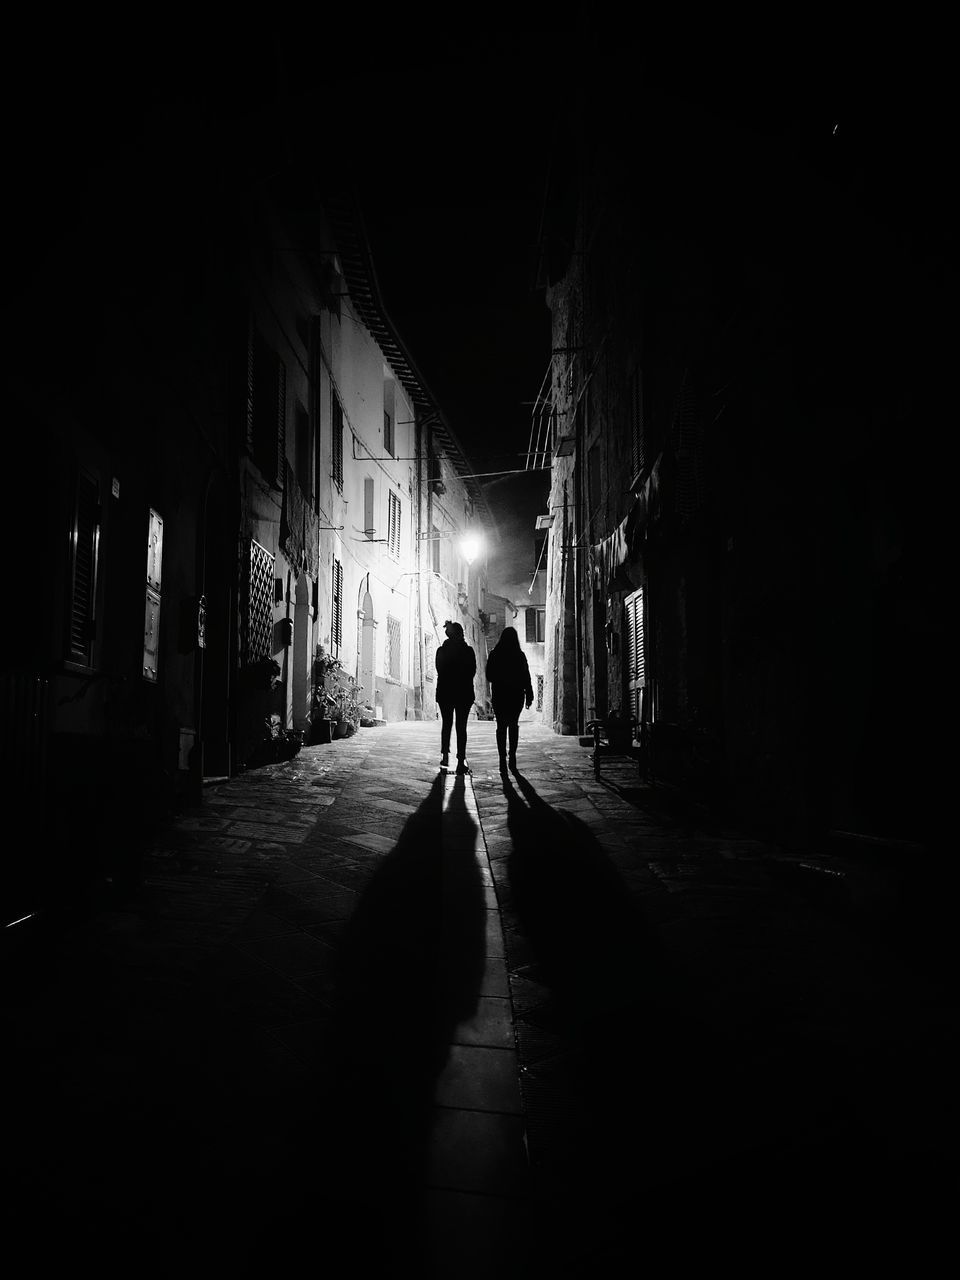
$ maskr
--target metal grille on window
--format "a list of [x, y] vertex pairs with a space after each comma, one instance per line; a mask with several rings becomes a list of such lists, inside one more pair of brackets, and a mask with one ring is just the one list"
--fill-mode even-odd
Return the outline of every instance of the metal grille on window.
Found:
[[435, 642], [433, 636], [426, 636], [424, 648], [424, 671], [425, 679], [432, 682], [434, 680], [435, 666]]
[[402, 679], [402, 637], [400, 620], [388, 614], [387, 620], [385, 666], [386, 674], [398, 681]]
[[536, 710], [541, 713], [543, 709], [544, 679], [543, 674], [538, 674], [536, 678]]
[[342, 610], [343, 576], [342, 563], [334, 558], [332, 572], [332, 607], [331, 630], [331, 646], [338, 648], [342, 643]]
[[275, 557], [252, 538], [250, 546], [243, 648], [245, 663], [250, 664], [272, 654], [273, 626], [274, 576]]
[[400, 498], [394, 493], [390, 491], [389, 498], [388, 527], [388, 546], [391, 553], [399, 558], [400, 552]]

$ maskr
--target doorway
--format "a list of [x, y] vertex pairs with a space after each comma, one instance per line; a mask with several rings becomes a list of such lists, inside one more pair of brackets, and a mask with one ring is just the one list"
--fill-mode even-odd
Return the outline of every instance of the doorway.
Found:
[[363, 700], [373, 707], [374, 704], [375, 685], [374, 674], [376, 621], [374, 617], [374, 607], [371, 595], [367, 589], [362, 596], [361, 607], [362, 622], [361, 635], [360, 681]]

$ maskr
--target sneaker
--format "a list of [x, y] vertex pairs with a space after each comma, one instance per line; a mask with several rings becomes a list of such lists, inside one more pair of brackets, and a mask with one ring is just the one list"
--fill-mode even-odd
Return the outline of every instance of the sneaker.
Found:
[[459, 760], [457, 765], [456, 772], [459, 774], [470, 774], [470, 767], [464, 760]]
[[449, 754], [445, 752], [441, 754], [440, 767], [447, 767], [449, 763]]

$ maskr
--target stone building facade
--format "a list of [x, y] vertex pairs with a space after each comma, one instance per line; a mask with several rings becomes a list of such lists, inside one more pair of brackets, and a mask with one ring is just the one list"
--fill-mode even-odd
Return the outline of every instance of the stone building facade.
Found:
[[[184, 120], [175, 147], [182, 181], [156, 191], [156, 166], [171, 146], [171, 120], [144, 129], [139, 152], [123, 171], [92, 175], [83, 211], [12, 281], [5, 308], [5, 409], [15, 423], [7, 460], [25, 481], [12, 497], [17, 527], [32, 527], [47, 581], [36, 601], [28, 634], [5, 628], [2, 662], [4, 788], [37, 802], [41, 828], [7, 888], [11, 909], [70, 892], [92, 876], [136, 879], [138, 836], [210, 782], [261, 762], [277, 735], [310, 734], [318, 648], [337, 657], [371, 720], [434, 716], [430, 672], [444, 617], [457, 617], [480, 649], [484, 559], [461, 555], [460, 536], [482, 531], [487, 509], [466, 455], [381, 305], [360, 210], [296, 165], [275, 182], [276, 153], [254, 146], [248, 133], [220, 136], [212, 153], [200, 120]], [[37, 338], [50, 300], [65, 287], [80, 311], [56, 360]]]
[[[913, 813], [906, 797], [923, 791], [922, 775], [938, 776], [935, 698], [890, 697], [892, 671], [919, 670], [944, 647], [935, 594], [919, 590], [942, 555], [941, 504], [907, 442], [942, 410], [938, 323], [924, 264], [892, 228], [881, 201], [868, 206], [826, 166], [787, 163], [747, 124], [652, 96], [620, 97], [613, 89], [572, 116], [550, 178], [541, 250], [541, 282], [553, 318], [553, 351], [534, 414], [528, 465], [551, 465], [545, 659], [549, 718], [560, 733], [583, 733], [589, 721], [616, 709], [648, 720], [657, 775], [702, 791], [777, 832], [875, 832], [897, 838], [937, 819]], [[907, 739], [922, 753], [908, 763], [891, 745]]]

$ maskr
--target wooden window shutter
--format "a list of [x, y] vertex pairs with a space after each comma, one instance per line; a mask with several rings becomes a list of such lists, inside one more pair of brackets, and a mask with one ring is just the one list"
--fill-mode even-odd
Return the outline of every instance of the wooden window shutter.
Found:
[[338, 488], [342, 489], [343, 483], [343, 410], [336, 392], [332, 390], [332, 437], [331, 442], [332, 466], [332, 476]]
[[93, 476], [83, 470], [77, 474], [76, 492], [71, 531], [71, 554], [67, 627], [67, 656], [72, 660], [87, 665], [91, 664], [94, 630], [101, 510], [99, 484]]
[[340, 646], [342, 642], [342, 598], [343, 580], [342, 563], [335, 558], [333, 562], [332, 586], [331, 646]]
[[389, 495], [389, 504], [388, 545], [391, 552], [399, 558], [400, 552], [400, 498], [392, 491]]
[[525, 611], [525, 638], [528, 643], [535, 643], [537, 638], [537, 609], [528, 607]]

